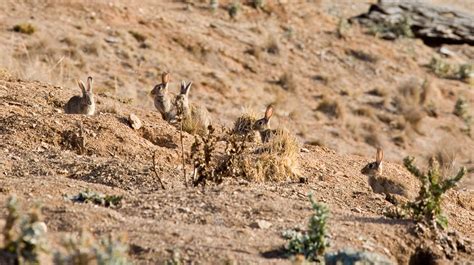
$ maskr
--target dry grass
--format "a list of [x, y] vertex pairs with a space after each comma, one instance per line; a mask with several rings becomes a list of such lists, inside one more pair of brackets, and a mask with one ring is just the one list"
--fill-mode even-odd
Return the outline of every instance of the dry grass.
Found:
[[273, 181], [277, 182], [284, 181], [294, 181], [299, 179], [299, 165], [298, 161], [299, 145], [295, 137], [286, 130], [282, 129], [277, 131], [277, 133], [267, 144], [262, 147], [258, 148], [256, 153], [244, 156], [242, 165], [246, 176], [250, 176], [248, 180], [258, 182]]
[[254, 112], [248, 111], [236, 119], [233, 126], [232, 133], [242, 136], [246, 135], [250, 135], [251, 140], [253, 141], [255, 137], [255, 133], [252, 128], [253, 128], [253, 125], [257, 119], [257, 115]]
[[420, 128], [420, 124], [423, 119], [426, 115], [426, 113], [424, 110], [424, 105], [429, 99], [431, 92], [431, 85], [425, 81], [421, 82], [415, 78], [411, 78], [403, 83], [399, 88], [398, 93], [394, 98], [393, 102], [398, 111], [403, 117], [406, 122], [411, 125], [411, 126], [416, 132], [421, 133]]
[[325, 97], [322, 101], [318, 106], [316, 110], [324, 113], [330, 118], [342, 119], [345, 115], [345, 109], [344, 109], [342, 104], [338, 99]]
[[297, 83], [292, 73], [288, 71], [288, 72], [285, 73], [279, 78], [278, 83], [283, 89], [289, 92], [296, 92], [297, 88]]
[[21, 33], [29, 35], [32, 35], [36, 30], [36, 29], [32, 24], [28, 23], [21, 23], [23, 24], [18, 24], [14, 26], [13, 26], [12, 30], [15, 32]]

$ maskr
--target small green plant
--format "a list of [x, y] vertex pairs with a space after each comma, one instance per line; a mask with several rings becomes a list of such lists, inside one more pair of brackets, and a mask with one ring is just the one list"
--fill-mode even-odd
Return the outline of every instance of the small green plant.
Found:
[[400, 21], [394, 22], [388, 22], [388, 21], [377, 23], [373, 23], [369, 25], [369, 34], [382, 38], [386, 39], [409, 38], [415, 37], [411, 27], [411, 22], [408, 18], [404, 17], [399, 20]]
[[39, 205], [35, 205], [27, 214], [23, 213], [18, 204], [16, 197], [9, 197], [6, 207], [8, 212], [5, 226], [3, 232], [4, 244], [1, 250], [11, 254], [17, 264], [39, 264], [39, 257], [41, 252], [47, 252], [47, 240], [46, 235], [47, 231], [47, 227], [45, 223], [41, 221], [41, 210]]
[[228, 11], [229, 16], [233, 19], [235, 19], [237, 16], [241, 8], [240, 2], [239, 1], [235, 1], [229, 6]]
[[217, 0], [210, 0], [210, 7], [212, 11], [216, 11], [219, 7], [219, 1]]
[[12, 30], [15, 32], [21, 33], [29, 35], [32, 35], [36, 30], [34, 26], [32, 24], [28, 23], [21, 23], [23, 24], [18, 24], [14, 26], [13, 26]]
[[287, 252], [291, 255], [296, 255], [300, 254], [304, 255], [307, 260], [312, 261], [316, 261], [323, 257], [326, 249], [329, 245], [327, 231], [327, 219], [329, 215], [329, 211], [326, 206], [315, 202], [310, 193], [309, 198], [314, 212], [310, 218], [309, 222], [308, 229], [305, 233], [298, 232], [291, 230], [285, 232], [283, 236], [289, 240], [288, 244], [286, 247]]
[[455, 115], [462, 119], [464, 121], [466, 128], [462, 130], [469, 136], [471, 136], [471, 127], [473, 119], [469, 112], [470, 107], [467, 101], [462, 98], [458, 98], [455, 105], [453, 113]]
[[265, 1], [263, 0], [251, 0], [251, 4], [253, 8], [254, 7], [256, 9], [263, 8], [265, 3]]
[[54, 256], [54, 263], [58, 265], [86, 265], [91, 264], [106, 265], [110, 264], [123, 265], [127, 265], [132, 263], [128, 260], [128, 246], [124, 243], [125, 239], [114, 237], [110, 235], [97, 240], [89, 233], [82, 231], [78, 236], [74, 235], [69, 235], [63, 240], [62, 245], [65, 251], [63, 252], [57, 251]]
[[120, 205], [121, 201], [123, 198], [123, 196], [113, 195], [104, 195], [104, 194], [92, 191], [87, 190], [81, 192], [77, 195], [73, 196], [68, 199], [70, 199], [74, 202], [87, 203], [91, 203], [102, 206], [107, 207], [116, 207]]
[[420, 180], [422, 184], [417, 198], [415, 201], [407, 203], [404, 207], [409, 215], [410, 216], [417, 221], [423, 221], [430, 222], [434, 221], [443, 228], [447, 228], [448, 224], [448, 220], [442, 213], [441, 204], [443, 195], [457, 184], [466, 173], [466, 169], [464, 167], [460, 169], [456, 176], [446, 179], [441, 176], [439, 164], [436, 159], [432, 158], [430, 162], [430, 166], [427, 172], [423, 173], [414, 165], [414, 157], [406, 157], [404, 160], [404, 165], [408, 171]]
[[427, 66], [431, 71], [433, 73], [437, 76], [441, 78], [458, 80], [466, 82], [470, 82], [471, 79], [474, 73], [474, 66], [471, 64], [460, 64], [458, 65], [454, 64], [450, 64], [437, 57], [433, 57], [430, 62]]
[[336, 33], [338, 38], [343, 39], [345, 38], [350, 27], [350, 25], [347, 20], [347, 19], [341, 17], [338, 22], [337, 27]]

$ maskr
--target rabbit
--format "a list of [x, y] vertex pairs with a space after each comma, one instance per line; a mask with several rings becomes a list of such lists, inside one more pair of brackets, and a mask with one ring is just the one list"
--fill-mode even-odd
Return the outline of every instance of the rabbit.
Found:
[[271, 116], [272, 118], [273, 112], [273, 106], [269, 105], [266, 110], [265, 113], [264, 117], [256, 121], [253, 125], [253, 130], [255, 130], [259, 132], [261, 139], [262, 142], [265, 143], [269, 141], [271, 137], [276, 134], [277, 130], [274, 130], [270, 129], [269, 124]]
[[64, 107], [65, 113], [70, 114], [75, 114], [94, 115], [95, 111], [95, 103], [92, 88], [92, 83], [93, 79], [89, 76], [87, 80], [87, 90], [82, 81], [78, 80], [78, 85], [82, 91], [82, 97], [78, 96], [71, 97]]
[[208, 127], [211, 123], [210, 115], [208, 111], [205, 109], [189, 103], [189, 95], [192, 82], [187, 83], [184, 81], [182, 81], [180, 89], [180, 94], [176, 98], [176, 103], [179, 108], [183, 108], [179, 111], [182, 111], [183, 121], [186, 125], [187, 131], [191, 132], [195, 132], [201, 135], [207, 134]]
[[170, 77], [169, 73], [165, 72], [162, 75], [162, 82], [154, 87], [150, 93], [154, 100], [154, 104], [155, 106], [162, 116], [163, 119], [169, 122], [175, 121], [176, 115], [176, 109], [174, 104], [172, 101], [171, 97], [168, 93], [168, 88]]
[[395, 194], [399, 195], [406, 196], [406, 189], [402, 184], [398, 183], [391, 179], [387, 178], [382, 175], [383, 171], [383, 158], [384, 156], [382, 148], [377, 148], [376, 157], [376, 161], [367, 164], [361, 169], [361, 173], [369, 177], [368, 182], [372, 189], [375, 193], [379, 193], [387, 195], [387, 196]]

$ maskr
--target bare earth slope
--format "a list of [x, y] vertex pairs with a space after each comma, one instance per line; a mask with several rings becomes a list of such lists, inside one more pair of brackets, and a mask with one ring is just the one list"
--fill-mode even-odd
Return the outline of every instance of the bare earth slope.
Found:
[[[309, 147], [309, 152], [300, 153], [303, 174], [309, 177], [309, 184], [285, 183], [252, 183], [240, 184], [227, 180], [223, 185], [200, 188], [183, 188], [178, 152], [179, 140], [176, 129], [163, 122], [157, 113], [129, 106], [100, 95], [97, 100], [99, 112], [114, 103], [117, 113], [103, 113], [90, 117], [63, 114], [59, 107], [72, 95], [69, 89], [4, 77], [0, 81], [0, 96], [2, 100], [0, 142], [0, 201], [5, 202], [8, 195], [16, 194], [26, 206], [41, 200], [51, 242], [54, 247], [65, 233], [78, 231], [83, 228], [98, 234], [109, 233], [128, 235], [133, 260], [139, 263], [153, 263], [169, 259], [173, 250], [180, 252], [184, 260], [206, 263], [223, 263], [229, 261], [241, 261], [245, 263], [288, 263], [277, 251], [283, 246], [282, 231], [296, 227], [304, 227], [311, 212], [307, 198], [307, 193], [313, 193], [317, 201], [327, 204], [331, 212], [329, 227], [331, 238], [331, 251], [347, 247], [370, 250], [385, 254], [395, 261], [405, 264], [421, 241], [408, 232], [414, 227], [410, 221], [386, 219], [382, 214], [383, 209], [390, 205], [382, 196], [372, 192], [365, 177], [358, 172], [368, 159], [355, 156], [342, 156], [327, 148]], [[462, 190], [449, 192], [444, 207], [452, 227], [466, 235], [473, 236], [474, 205], [472, 192]], [[64, 195], [74, 195], [86, 189], [124, 196], [124, 202], [121, 208], [112, 209], [77, 203], [64, 199]], [[410, 194], [415, 194], [418, 182], [399, 165], [389, 163], [385, 165], [386, 175], [405, 184]], [[82, 156], [70, 144], [69, 131], [79, 132], [79, 123], [83, 124], [86, 148]], [[152, 171], [151, 151], [158, 151], [158, 171], [168, 189], [161, 190]], [[134, 113], [144, 122], [144, 127], [136, 132], [125, 122], [130, 113]], [[268, 220], [272, 225], [267, 229], [255, 228], [253, 224], [258, 220]], [[193, 137], [185, 136], [185, 144], [187, 151]], [[466, 260], [468, 254], [461, 254], [457, 259]], [[6, 209], [1, 209], [2, 220]]]
[[[179, 252], [185, 261], [212, 264], [236, 261], [249, 264], [290, 263], [279, 251], [285, 242], [281, 236], [283, 230], [305, 226], [312, 211], [306, 195], [312, 192], [316, 200], [327, 204], [331, 212], [329, 227], [332, 251], [348, 247], [378, 252], [401, 264], [407, 263], [417, 247], [426, 243], [409, 232], [415, 227], [411, 221], [386, 219], [381, 212], [391, 204], [381, 195], [374, 193], [360, 170], [373, 156], [375, 146], [382, 145], [386, 154], [385, 175], [405, 185], [409, 197], [416, 195], [419, 183], [399, 163], [405, 155], [414, 155], [421, 167], [426, 158], [440, 151], [455, 155], [449, 166], [456, 168], [464, 164], [470, 171], [459, 189], [448, 192], [443, 208], [450, 221], [450, 226], [470, 238], [474, 239], [474, 193], [473, 188], [474, 139], [463, 131], [465, 124], [452, 113], [456, 100], [461, 97], [474, 106], [473, 83], [439, 78], [426, 67], [432, 57], [442, 57], [436, 48], [431, 48], [414, 39], [387, 41], [365, 34], [366, 30], [354, 25], [344, 29], [344, 38], [337, 35], [339, 17], [346, 18], [366, 11], [369, 5], [360, 1], [272, 1], [265, 10], [256, 10], [245, 4], [236, 19], [230, 19], [226, 8], [231, 1], [221, 1], [221, 8], [212, 13], [206, 1], [83, 1], [73, 0], [23, 1], [4, 0], [0, 9], [0, 68], [0, 97], [0, 230], [4, 225], [6, 198], [15, 193], [27, 207], [41, 200], [53, 250], [64, 234], [85, 229], [100, 235], [111, 232], [128, 236], [131, 257], [137, 264], [157, 264], [169, 259], [174, 251]], [[310, 183], [244, 183], [228, 180], [222, 185], [202, 188], [185, 188], [183, 184], [179, 131], [164, 121], [152, 106], [148, 93], [159, 80], [162, 71], [171, 71], [171, 91], [177, 92], [180, 79], [194, 81], [191, 100], [208, 108], [216, 125], [229, 126], [245, 107], [261, 113], [269, 102], [277, 107], [272, 127], [284, 126], [291, 129], [309, 151], [298, 154], [302, 173]], [[94, 76], [98, 114], [91, 117], [64, 114], [61, 109], [70, 97], [79, 93], [74, 79], [84, 79], [88, 74]], [[429, 93], [418, 124], [410, 125], [396, 104], [403, 88], [420, 86], [425, 79], [429, 84]], [[87, 189], [109, 194], [124, 195], [123, 205], [117, 209], [74, 203], [64, 197]], [[474, 48], [466, 46], [447, 46], [455, 55], [442, 59], [454, 64], [474, 62]], [[10, 30], [15, 24], [29, 22], [37, 29], [31, 36]], [[133, 130], [126, 120], [132, 112], [144, 123], [143, 129]], [[152, 168], [152, 152], [157, 154], [157, 173], [166, 183], [167, 190], [162, 190]], [[272, 224], [268, 229], [256, 228], [254, 222], [264, 219]], [[77, 146], [81, 125], [86, 149], [81, 151]], [[189, 151], [194, 137], [185, 133], [185, 149]], [[455, 259], [462, 261], [472, 260], [472, 254], [461, 253]], [[473, 13], [467, 1], [451, 1]], [[437, 116], [429, 116], [425, 110], [434, 106]]]

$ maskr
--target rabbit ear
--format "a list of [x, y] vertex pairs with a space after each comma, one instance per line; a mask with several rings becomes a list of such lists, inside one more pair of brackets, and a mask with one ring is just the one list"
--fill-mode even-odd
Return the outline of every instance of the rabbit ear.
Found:
[[166, 84], [167, 83], [170, 81], [170, 76], [168, 72], [163, 72], [162, 75], [162, 83]]
[[378, 147], [380, 148], [377, 148], [376, 159], [376, 163], [380, 165], [382, 162], [383, 158], [384, 154], [383, 156], [383, 152], [382, 148]]
[[78, 80], [77, 82], [79, 87], [80, 87], [81, 90], [84, 95], [86, 94], [86, 90], [84, 84], [81, 80]]
[[272, 117], [273, 113], [273, 109], [272, 105], [269, 105], [266, 110], [265, 115], [265, 119], [268, 120]]
[[190, 89], [192, 85], [192, 81], [191, 81], [186, 85], [186, 89], [185, 94], [188, 95], [189, 95]]
[[87, 91], [90, 92], [92, 91], [92, 84], [93, 80], [91, 76], [89, 76], [87, 80]]

